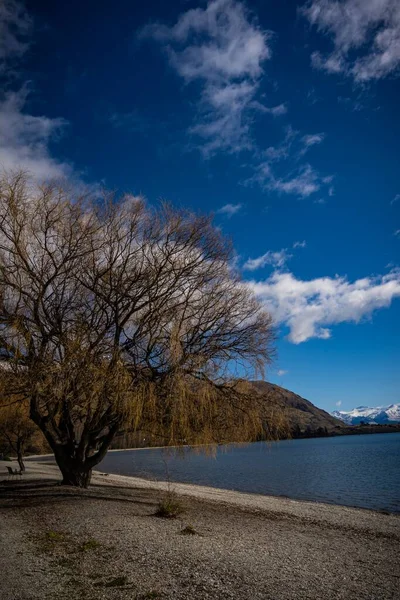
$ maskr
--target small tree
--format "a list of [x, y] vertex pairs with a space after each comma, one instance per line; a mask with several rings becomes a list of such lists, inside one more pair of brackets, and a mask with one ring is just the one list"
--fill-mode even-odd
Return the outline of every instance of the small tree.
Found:
[[66, 484], [88, 486], [93, 469], [103, 458], [122, 423], [130, 422], [134, 428], [150, 428], [168, 436], [168, 442], [213, 440], [230, 428], [235, 439], [253, 439], [263, 426], [263, 418], [254, 399], [237, 385], [237, 378], [260, 371], [270, 359], [273, 336], [271, 319], [231, 266], [232, 247], [212, 225], [210, 218], [176, 210], [165, 204], [158, 209], [150, 208], [140, 199], [129, 196], [118, 199], [112, 195], [93, 201], [83, 197], [76, 198], [67, 186], [53, 185], [35, 186], [23, 172], [4, 176], [0, 182], [0, 347], [9, 367], [0, 372], [5, 389], [28, 400], [32, 419], [42, 431], [54, 453]]
[[19, 466], [21, 471], [25, 471], [25, 466], [23, 461], [26, 449], [33, 444], [38, 437], [39, 432], [37, 427], [29, 417], [29, 407], [23, 402], [15, 401], [4, 406], [0, 406], [0, 442], [3, 447], [16, 454]]

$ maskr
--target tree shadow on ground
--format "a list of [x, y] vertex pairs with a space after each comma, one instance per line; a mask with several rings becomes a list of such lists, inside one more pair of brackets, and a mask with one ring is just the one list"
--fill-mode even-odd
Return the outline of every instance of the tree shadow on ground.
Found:
[[154, 511], [158, 501], [157, 491], [138, 488], [114, 486], [109, 485], [105, 486], [93, 484], [87, 489], [82, 489], [69, 486], [62, 486], [59, 482], [51, 480], [43, 480], [7, 481], [0, 482], [0, 509], [56, 504], [60, 502], [73, 502], [78, 498], [82, 500], [102, 500], [129, 503], [137, 506], [139, 512], [143, 515], [143, 509], [146, 505]]

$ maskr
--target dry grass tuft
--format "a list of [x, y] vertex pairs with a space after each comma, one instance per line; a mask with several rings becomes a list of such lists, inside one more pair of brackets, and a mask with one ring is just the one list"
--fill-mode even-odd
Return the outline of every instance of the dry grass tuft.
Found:
[[199, 535], [195, 528], [190, 524], [186, 526], [180, 531], [181, 536], [182, 535]]
[[183, 504], [176, 494], [169, 492], [158, 504], [157, 510], [155, 516], [162, 518], [176, 518], [185, 511]]

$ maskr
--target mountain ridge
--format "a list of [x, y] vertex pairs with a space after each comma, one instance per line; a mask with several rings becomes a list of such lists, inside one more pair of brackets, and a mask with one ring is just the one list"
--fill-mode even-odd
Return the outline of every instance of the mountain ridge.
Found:
[[293, 392], [276, 384], [261, 380], [250, 382], [259, 394], [265, 395], [266, 401], [271, 401], [276, 405], [281, 407], [287, 419], [293, 437], [297, 437], [317, 435], [328, 435], [345, 428], [345, 424], [339, 419], [327, 412], [319, 408], [308, 400]]
[[370, 407], [364, 406], [359, 406], [349, 411], [340, 411], [336, 410], [331, 413], [335, 418], [339, 419], [344, 423], [348, 425], [356, 425], [361, 423], [374, 424], [383, 424], [400, 423], [400, 403], [396, 404], [392, 404], [385, 406]]

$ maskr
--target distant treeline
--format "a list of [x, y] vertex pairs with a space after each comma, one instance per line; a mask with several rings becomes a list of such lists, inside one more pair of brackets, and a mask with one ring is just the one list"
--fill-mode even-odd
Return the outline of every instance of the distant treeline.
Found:
[[295, 439], [322, 437], [333, 437], [347, 435], [358, 435], [380, 433], [393, 433], [400, 432], [400, 423], [386, 424], [375, 424], [361, 423], [363, 424], [344, 426], [337, 426], [333, 429], [329, 429], [326, 427], [320, 427], [314, 430], [308, 428], [302, 431], [297, 427], [293, 427], [291, 437]]
[[[282, 432], [280, 439], [302, 439], [324, 437], [335, 437], [345, 435], [358, 435], [380, 433], [391, 433], [400, 432], [400, 422], [393, 424], [362, 424], [351, 426], [338, 426], [334, 428], [320, 427], [315, 429], [308, 427], [302, 431], [299, 426], [293, 427], [290, 432]], [[121, 434], [113, 441], [112, 449], [137, 448], [160, 446], [168, 445], [165, 438], [152, 436], [140, 431], [133, 433]], [[258, 436], [252, 441], [263, 441], [263, 436]], [[181, 440], [184, 446], [187, 440]]]

